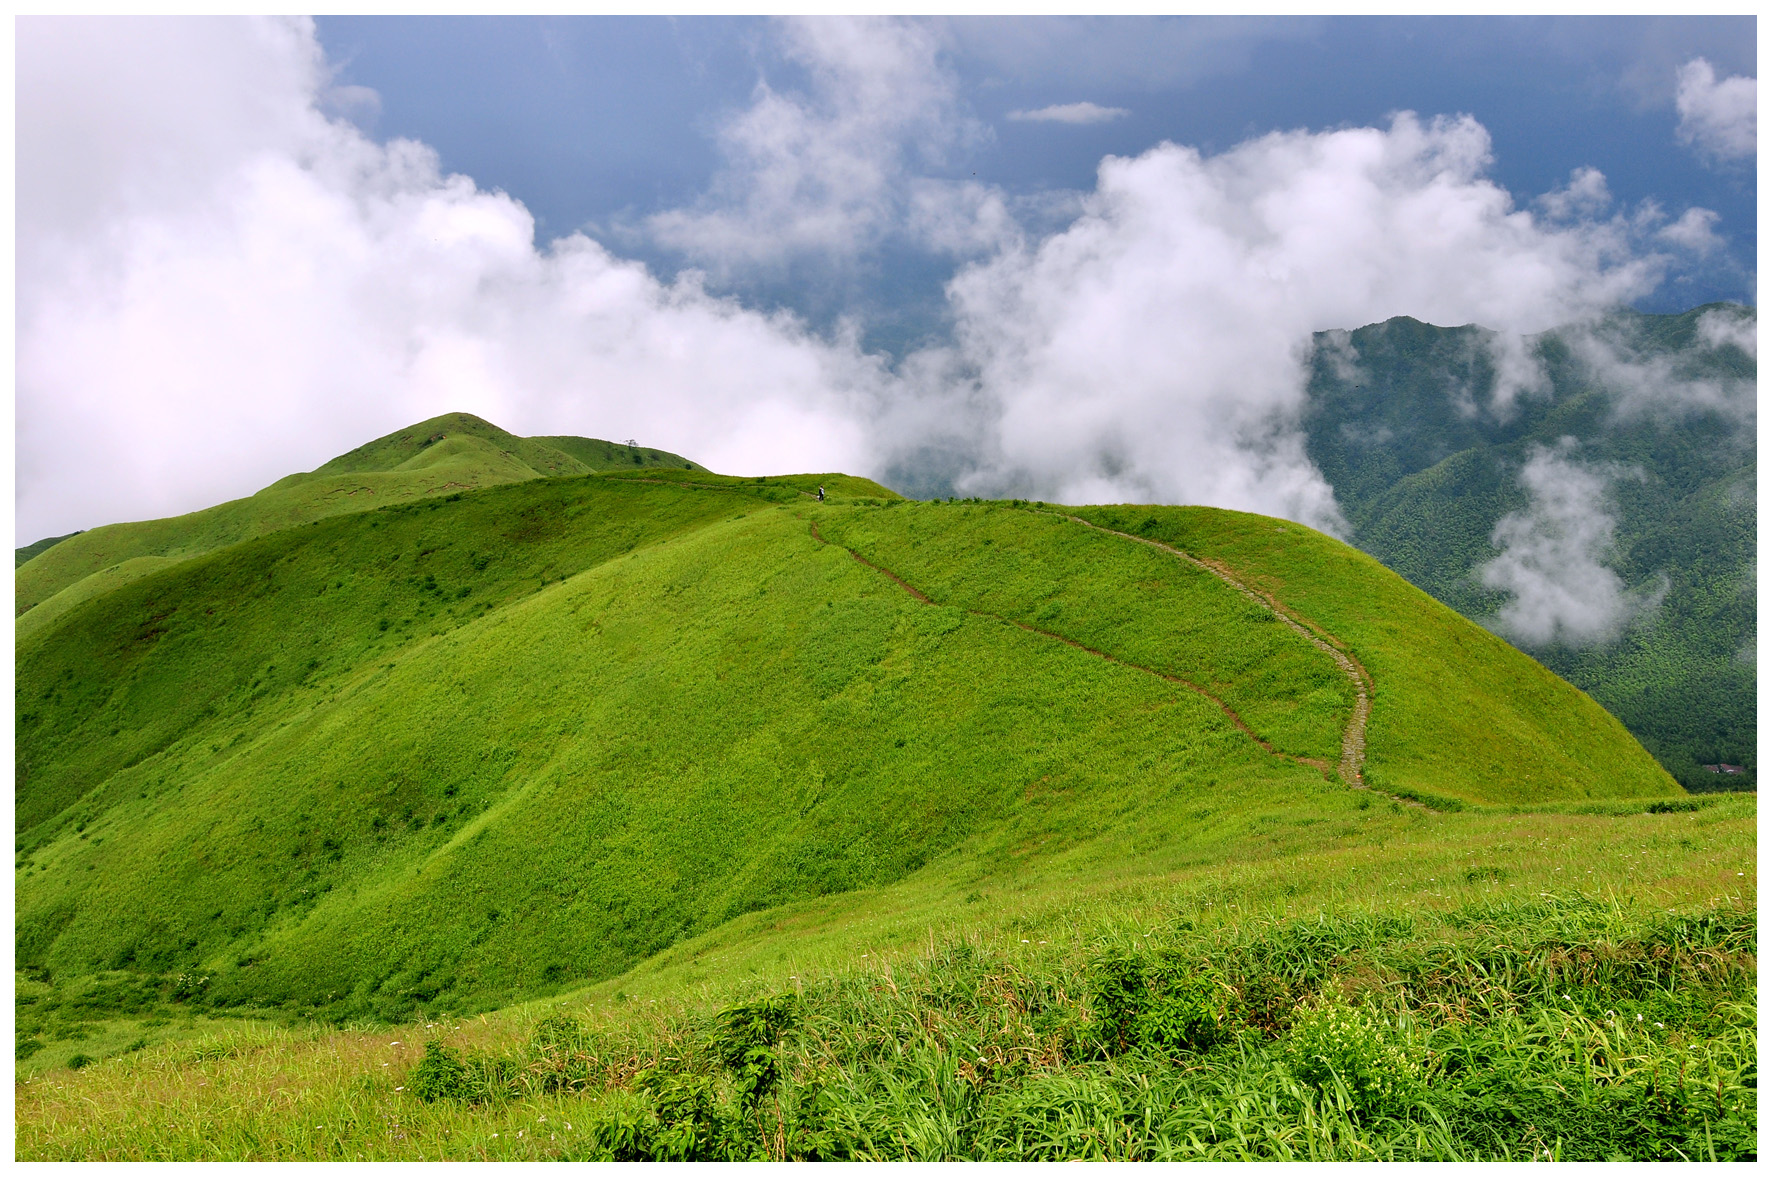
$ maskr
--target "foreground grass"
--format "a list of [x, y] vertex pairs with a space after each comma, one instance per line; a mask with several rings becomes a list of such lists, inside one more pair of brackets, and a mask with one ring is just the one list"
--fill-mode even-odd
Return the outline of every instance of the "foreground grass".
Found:
[[[1383, 831], [1229, 864], [1179, 864], [1158, 851], [1097, 874], [1087, 845], [981, 878], [930, 869], [900, 884], [749, 914], [594, 988], [493, 1014], [378, 1029], [242, 1026], [91, 1065], [23, 1077], [15, 1094], [19, 1159], [587, 1159], [633, 1156], [1334, 1159], [1722, 1158], [1752, 1154], [1755, 1124], [1753, 799], [1731, 798], [1684, 813], [1384, 813]], [[734, 1007], [789, 1010], [786, 1032], [763, 1031], [750, 1070], [721, 1061]]]

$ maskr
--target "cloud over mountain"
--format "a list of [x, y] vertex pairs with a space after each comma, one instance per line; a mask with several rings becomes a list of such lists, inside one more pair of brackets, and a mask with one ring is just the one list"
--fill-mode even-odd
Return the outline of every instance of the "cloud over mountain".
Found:
[[985, 132], [959, 101], [939, 24], [821, 20], [774, 25], [801, 83], [763, 84], [721, 132], [728, 162], [699, 200], [648, 221], [650, 231], [717, 275], [799, 256], [841, 265], [897, 242], [970, 261], [946, 285], [952, 338], [893, 361], [863, 352], [854, 322], [819, 333], [791, 314], [750, 308], [691, 271], [666, 278], [580, 234], [537, 248], [532, 217], [517, 200], [442, 171], [434, 151], [411, 140], [377, 143], [334, 111], [366, 109], [364, 94], [337, 94], [310, 24], [303, 21], [20, 20], [18, 26], [18, 526], [27, 536], [191, 509], [246, 492], [406, 423], [453, 409], [475, 412], [517, 432], [636, 436], [727, 472], [851, 469], [929, 492], [1205, 502], [1337, 526], [1337, 509], [1295, 426], [1311, 333], [1407, 314], [1441, 323], [1480, 322], [1505, 333], [1541, 330], [1651, 289], [1668, 264], [1660, 211], [1608, 212], [1603, 176], [1581, 177], [1553, 212], [1522, 209], [1489, 177], [1490, 137], [1474, 119], [1398, 116], [1387, 126], [1267, 134], [1214, 155], [1171, 143], [1102, 161], [1093, 191], [1045, 196], [1036, 214], [992, 185], [944, 179], [941, 168]]
[[1618, 574], [1605, 565], [1617, 523], [1605, 504], [1608, 487], [1615, 478], [1632, 476], [1629, 470], [1583, 464], [1573, 456], [1573, 439], [1556, 448], [1534, 447], [1518, 478], [1531, 499], [1527, 509], [1506, 515], [1497, 523], [1491, 540], [1500, 555], [1476, 571], [1484, 585], [1512, 594], [1498, 612], [1495, 626], [1506, 636], [1532, 646], [1556, 642], [1580, 647], [1608, 641], [1633, 619], [1656, 608], [1667, 590], [1664, 581], [1634, 592], [1626, 589]]
[[1662, 262], [1635, 247], [1632, 226], [1617, 219], [1538, 220], [1487, 179], [1489, 136], [1471, 118], [1423, 120], [1405, 113], [1387, 128], [1269, 134], [1216, 156], [1165, 143], [1135, 158], [1108, 158], [1080, 216], [1063, 232], [964, 269], [949, 287], [958, 327], [951, 355], [956, 397], [975, 422], [975, 463], [958, 481], [967, 492], [1024, 494], [1066, 501], [1187, 501], [1276, 513], [1335, 530], [1339, 519], [1328, 486], [1304, 456], [1295, 418], [1303, 403], [1304, 351], [1312, 332], [1407, 314], [1438, 323], [1480, 322], [1517, 335], [1585, 316], [1653, 285]]

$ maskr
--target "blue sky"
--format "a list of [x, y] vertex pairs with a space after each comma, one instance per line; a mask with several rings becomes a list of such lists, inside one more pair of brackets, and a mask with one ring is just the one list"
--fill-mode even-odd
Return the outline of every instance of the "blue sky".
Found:
[[[944, 22], [944, 60], [959, 79], [960, 107], [988, 126], [988, 135], [929, 168], [930, 174], [978, 179], [1013, 192], [1089, 189], [1104, 154], [1134, 155], [1166, 139], [1213, 154], [1270, 131], [1382, 124], [1392, 111], [1474, 115], [1494, 139], [1491, 175], [1522, 204], [1564, 183], [1576, 167], [1598, 168], [1618, 202], [1713, 209], [1725, 248], [1634, 301], [1640, 309], [1670, 312], [1713, 300], [1753, 301], [1756, 191], [1752, 161], [1710, 166], [1677, 139], [1676, 71], [1686, 61], [1703, 56], [1723, 76], [1755, 73], [1752, 17], [1650, 18], [1294, 18], [1241, 20], [1173, 18], [977, 18]], [[318, 33], [343, 82], [374, 89], [380, 102], [359, 120], [378, 137], [410, 136], [436, 147], [445, 166], [517, 196], [535, 215], [543, 239], [582, 229], [666, 270], [684, 260], [650, 242], [609, 232], [610, 224], [688, 203], [707, 187], [720, 162], [717, 132], [723, 120], [749, 103], [759, 79], [791, 91], [805, 72], [774, 49], [769, 21], [731, 18], [485, 18], [325, 17]], [[853, 304], [888, 322], [906, 298], [935, 315], [951, 265], [907, 249], [878, 259], [865, 280], [834, 291], [732, 276], [731, 284], [812, 312]], [[1008, 113], [1083, 101], [1128, 112], [1105, 122], [1085, 125], [1011, 120]]]
[[471, 411], [518, 433], [641, 439], [727, 473], [848, 470], [913, 494], [1216, 504], [1340, 528], [1334, 494], [1301, 445], [1307, 355], [1314, 334], [1402, 316], [1492, 328], [1501, 404], [1544, 387], [1523, 339], [1553, 327], [1595, 323], [1620, 303], [1659, 312], [1754, 295], [1757, 83], [1753, 18], [1625, 19], [542, 19], [21, 17], [16, 26], [17, 522], [26, 538], [192, 510], [240, 495], [444, 411]]

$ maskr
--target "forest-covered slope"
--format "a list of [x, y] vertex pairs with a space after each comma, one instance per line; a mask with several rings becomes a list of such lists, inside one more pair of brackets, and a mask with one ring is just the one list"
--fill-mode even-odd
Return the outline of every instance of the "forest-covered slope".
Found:
[[[1441, 328], [1406, 318], [1317, 338], [1306, 422], [1309, 454], [1328, 478], [1352, 528], [1352, 541], [1441, 601], [1500, 632], [1613, 711], [1687, 788], [1748, 783], [1756, 763], [1755, 570], [1754, 310], [1720, 303], [1665, 317], [1621, 312], [1601, 323], [1520, 341], [1519, 361], [1504, 371], [1505, 340], [1476, 326]], [[1511, 585], [1483, 574], [1509, 548], [1526, 552], [1547, 602], [1523, 601]], [[1609, 603], [1611, 618], [1578, 614], [1575, 626], [1557, 626], [1555, 591], [1578, 597], [1565, 613]], [[1745, 777], [1721, 777], [1700, 767], [1721, 762], [1746, 765]], [[1531, 623], [1508, 625], [1510, 601]], [[1617, 576], [1612, 597], [1598, 568]]]

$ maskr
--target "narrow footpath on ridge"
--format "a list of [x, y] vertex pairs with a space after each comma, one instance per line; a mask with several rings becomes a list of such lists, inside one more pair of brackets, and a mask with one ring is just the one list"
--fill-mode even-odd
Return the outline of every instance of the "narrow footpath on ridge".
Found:
[[[1324, 760], [1281, 753], [1255, 732], [1235, 710], [1204, 687], [1192, 681], [1125, 660], [1065, 636], [1037, 628], [1022, 621], [971, 608], [967, 613], [1001, 622], [1065, 644], [1106, 661], [1145, 673], [1192, 691], [1215, 704], [1238, 729], [1270, 755], [1313, 767], [1330, 780], [1338, 778], [1351, 787], [1372, 792], [1359, 771], [1364, 758], [1365, 728], [1370, 711], [1370, 678], [1361, 664], [1331, 642], [1332, 635], [1294, 615], [1270, 595], [1249, 587], [1220, 563], [1201, 560], [1165, 544], [1092, 524], [1072, 516], [1059, 517], [1129, 540], [1153, 546], [1214, 575], [1260, 607], [1268, 610], [1332, 659], [1347, 673], [1355, 688], [1355, 705], [1342, 739], [1342, 758], [1338, 774]], [[889, 579], [922, 604], [938, 603], [891, 571], [843, 545], [833, 543], [822, 536], [815, 521], [810, 523], [811, 536], [819, 543], [843, 548], [858, 562]], [[1433, 812], [1416, 801], [1392, 797], [1397, 802]]]
[[[1292, 611], [1272, 594], [1246, 583], [1221, 561], [1198, 557], [1163, 542], [1102, 526], [1073, 515], [1033, 508], [1020, 508], [1036, 514], [1046, 514], [1132, 542], [1147, 545], [1213, 575], [1254, 604], [1266, 610], [1331, 659], [1348, 677], [1356, 694], [1353, 709], [1343, 733], [1340, 763], [1333, 767], [1321, 759], [1281, 753], [1257, 733], [1232, 707], [1197, 683], [1119, 658], [1067, 637], [1038, 628], [1021, 621], [976, 609], [966, 612], [996, 620], [1073, 647], [1101, 659], [1151, 675], [1199, 694], [1217, 706], [1244, 734], [1271, 755], [1315, 768], [1327, 779], [1338, 779], [1351, 788], [1373, 792], [1401, 804], [1432, 813], [1439, 812], [1421, 802], [1385, 793], [1366, 784], [1362, 771], [1373, 690], [1371, 675], [1341, 640], [1313, 621]], [[853, 550], [825, 539], [814, 522], [810, 522], [811, 536], [820, 544], [843, 547], [856, 561], [891, 580], [920, 603], [937, 603], [888, 569], [874, 563]], [[631, 477], [618, 480], [651, 483], [700, 490], [744, 490], [749, 488]], [[812, 492], [798, 491], [804, 498], [813, 498]]]
[[[1295, 614], [1270, 593], [1256, 589], [1240, 579], [1223, 562], [1202, 559], [1162, 542], [1101, 526], [1078, 517], [1054, 512], [1035, 512], [1054, 515], [1085, 527], [1160, 550], [1213, 575], [1259, 606], [1268, 610], [1302, 637], [1331, 658], [1351, 680], [1355, 693], [1355, 705], [1343, 735], [1340, 774], [1343, 781], [1353, 787], [1366, 788], [1361, 768], [1364, 762], [1365, 734], [1371, 708], [1372, 680], [1368, 671], [1333, 636], [1314, 623]], [[1419, 802], [1403, 801], [1425, 809]]]

